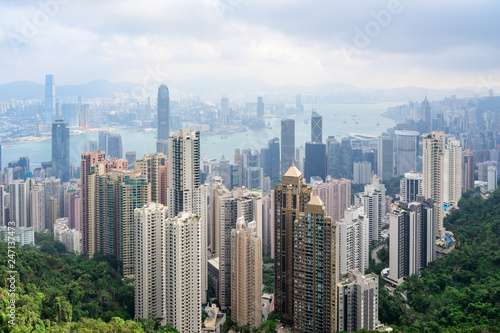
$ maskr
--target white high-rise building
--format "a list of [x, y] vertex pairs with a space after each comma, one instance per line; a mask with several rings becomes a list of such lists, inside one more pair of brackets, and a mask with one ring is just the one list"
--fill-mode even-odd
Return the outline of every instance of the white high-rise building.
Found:
[[381, 239], [381, 235], [382, 219], [386, 214], [385, 196], [386, 188], [382, 183], [380, 178], [373, 176], [372, 179], [371, 184], [365, 185], [365, 191], [357, 194], [355, 196], [356, 205], [362, 204], [365, 213], [369, 220], [369, 243], [374, 240], [377, 241]]
[[457, 205], [462, 193], [462, 166], [463, 160], [462, 153], [462, 149], [460, 145], [460, 141], [452, 139], [449, 139], [444, 152], [444, 176], [443, 199], [443, 203], [448, 203], [453, 205]]
[[202, 225], [207, 223], [194, 213], [181, 212], [176, 218], [168, 218], [165, 225], [165, 283], [166, 323], [170, 323], [180, 332], [191, 332], [196, 333], [202, 331], [201, 324], [202, 294], [205, 293], [202, 282], [203, 276], [202, 268], [203, 262], [202, 258], [206, 258], [206, 251], [202, 251], [202, 244], [201, 237], [203, 228]]
[[371, 164], [370, 162], [364, 161], [362, 162], [355, 162], [353, 166], [353, 184], [369, 184], [372, 176], [371, 168], [372, 170]]
[[135, 271], [134, 282], [135, 319], [148, 318], [149, 312], [165, 325], [166, 311], [166, 294], [165, 275], [166, 271], [165, 260], [165, 251], [167, 244], [165, 230], [167, 214], [167, 207], [157, 203], [150, 203], [141, 208], [135, 209], [134, 214], [135, 253], [134, 262]]
[[362, 206], [356, 207], [352, 206], [345, 210], [345, 216], [340, 222], [336, 222], [337, 228], [337, 242], [338, 246], [337, 257], [337, 269], [339, 277], [343, 273], [347, 272], [354, 269], [358, 269], [360, 272], [364, 272], [369, 265], [369, 221]]
[[497, 167], [494, 165], [489, 165], [487, 168], [487, 187], [488, 191], [495, 191], [497, 187], [497, 183], [498, 175]]
[[14, 221], [16, 227], [29, 227], [28, 202], [28, 193], [26, 183], [22, 180], [15, 180], [9, 185], [10, 201], [10, 221], [8, 222]]
[[7, 224], [5, 213], [5, 187], [2, 185], [0, 185], [0, 226], [6, 226]]
[[167, 196], [168, 218], [174, 218], [181, 212], [190, 212], [195, 214], [201, 218], [201, 236], [202, 260], [201, 269], [202, 299], [204, 303], [207, 301], [207, 241], [208, 237], [207, 230], [208, 217], [207, 206], [207, 190], [206, 186], [200, 183], [200, 136], [199, 131], [187, 129], [170, 134], [168, 147], [169, 157]]
[[436, 235], [442, 237], [444, 233], [443, 220], [443, 185], [445, 139], [445, 133], [435, 131], [424, 135], [423, 140], [423, 197], [433, 199], [438, 208], [436, 212]]
[[423, 191], [422, 186], [423, 179], [422, 174], [413, 171], [404, 174], [404, 178], [400, 182], [400, 201], [408, 202], [412, 202], [416, 200], [417, 196], [421, 196]]

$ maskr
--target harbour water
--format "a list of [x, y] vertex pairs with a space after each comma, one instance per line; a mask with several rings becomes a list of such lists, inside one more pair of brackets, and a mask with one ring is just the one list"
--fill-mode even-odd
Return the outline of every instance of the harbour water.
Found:
[[[394, 120], [387, 118], [382, 115], [389, 107], [400, 105], [402, 102], [383, 102], [385, 103], [362, 104], [337, 104], [319, 105], [314, 108], [323, 118], [323, 143], [328, 136], [335, 136], [338, 140], [347, 133], [356, 133], [380, 135], [395, 124]], [[201, 154], [203, 160], [214, 159], [219, 160], [223, 155], [231, 162], [234, 158], [234, 149], [239, 148], [244, 149], [248, 148], [257, 149], [267, 146], [268, 140], [275, 137], [281, 138], [280, 118], [274, 117], [265, 119], [269, 127], [265, 129], [219, 135], [213, 135], [201, 134]], [[2, 146], [2, 167], [6, 167], [8, 162], [15, 161], [21, 156], [29, 156], [32, 170], [40, 166], [42, 161], [51, 161], [51, 139], [37, 142], [17, 144], [6, 148]], [[138, 159], [146, 153], [156, 152], [156, 132], [151, 132], [124, 130], [112, 132], [121, 134], [124, 150], [123, 155], [127, 151], [136, 151]], [[310, 120], [312, 105], [304, 105], [304, 112], [291, 114], [283, 117], [295, 119], [296, 147], [303, 145], [310, 140], [311, 124]], [[85, 141], [97, 140], [98, 133], [88, 133], [90, 134], [71, 135], [70, 142], [71, 163], [79, 164]]]

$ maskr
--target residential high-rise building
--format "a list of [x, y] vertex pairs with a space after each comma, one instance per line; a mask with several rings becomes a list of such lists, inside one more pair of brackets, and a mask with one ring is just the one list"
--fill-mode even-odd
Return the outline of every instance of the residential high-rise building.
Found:
[[29, 193], [30, 197], [30, 217], [31, 225], [36, 232], [40, 232], [41, 230], [45, 229], [45, 220], [46, 222], [45, 213], [45, 193], [42, 182], [34, 186]]
[[337, 286], [338, 300], [338, 327], [337, 331], [355, 332], [363, 329], [373, 331], [375, 331], [379, 324], [378, 317], [378, 309], [379, 305], [378, 298], [378, 276], [373, 273], [366, 275], [362, 274], [359, 270], [356, 269], [342, 274]]
[[257, 116], [260, 120], [261, 119], [264, 117], [264, 106], [263, 99], [260, 95], [258, 98], [257, 105]]
[[315, 142], [322, 143], [322, 116], [315, 111], [313, 111], [311, 115], [311, 142]]
[[312, 194], [309, 201], [304, 205], [304, 210], [299, 212], [294, 223], [293, 234], [293, 280], [293, 325], [298, 332], [331, 332], [336, 331], [337, 323], [337, 298], [336, 291], [338, 268], [336, 260], [337, 246], [337, 229], [335, 224], [329, 216], [318, 195]]
[[55, 79], [54, 75], [46, 75], [45, 82], [45, 120], [46, 124], [52, 124], [53, 120], [57, 117], [56, 112], [55, 89]]
[[322, 143], [316, 142], [307, 142], [305, 146], [305, 159], [304, 176], [307, 183], [311, 182], [311, 177], [315, 176], [320, 178], [324, 181], [326, 180], [327, 170], [326, 149], [326, 145]]
[[0, 227], [4, 226], [8, 226], [6, 218], [5, 205], [5, 194], [6, 194], [4, 185], [0, 185]]
[[373, 241], [380, 241], [381, 237], [382, 218], [386, 216], [385, 194], [386, 190], [385, 186], [382, 184], [381, 179], [374, 176], [372, 179], [371, 184], [365, 185], [364, 192], [358, 193], [355, 198], [357, 204], [363, 205], [364, 211], [369, 220], [369, 235], [370, 243]]
[[463, 164], [462, 168], [463, 172], [462, 185], [462, 192], [464, 193], [468, 191], [470, 189], [474, 188], [474, 173], [475, 167], [474, 156], [471, 151], [468, 149], [464, 151], [463, 152]]
[[13, 180], [9, 185], [10, 202], [9, 213], [9, 222], [15, 222], [15, 227], [30, 227], [29, 223], [28, 208], [29, 204], [28, 199], [28, 192], [26, 182], [22, 180]]
[[417, 200], [417, 196], [422, 196], [423, 192], [422, 185], [423, 179], [422, 174], [414, 172], [405, 173], [404, 178], [400, 182], [400, 201], [409, 202], [413, 202]]
[[423, 142], [423, 196], [426, 198], [432, 198], [439, 209], [436, 210], [436, 234], [438, 237], [442, 237], [444, 232], [443, 223], [443, 190], [444, 180], [443, 182], [444, 164], [445, 136], [444, 132], [436, 132], [435, 131], [424, 135]]
[[68, 182], [70, 179], [70, 141], [69, 128], [67, 123], [63, 119], [59, 118], [52, 124], [52, 165], [53, 175], [57, 178], [61, 180], [61, 182]]
[[42, 227], [52, 230], [51, 227], [57, 218], [61, 217], [61, 187], [61, 183], [60, 179], [53, 177], [43, 179], [43, 184], [45, 203], [44, 205], [45, 209], [45, 225]]
[[157, 131], [157, 140], [168, 140], [170, 135], [170, 108], [169, 91], [166, 85], [161, 85], [158, 90], [157, 105], [157, 122], [158, 126]]
[[353, 184], [366, 184], [370, 183], [372, 175], [372, 166], [370, 162], [364, 161], [362, 162], [354, 162], [353, 169]]
[[352, 206], [346, 209], [344, 218], [336, 223], [337, 229], [337, 271], [340, 277], [341, 273], [345, 273], [357, 268], [360, 272], [364, 272], [369, 266], [369, 221], [364, 211], [362, 206], [356, 207]]
[[[160, 199], [161, 193], [160, 168], [165, 166], [167, 158], [163, 153], [157, 153], [153, 154], [145, 154], [142, 159], [135, 161], [135, 170], [140, 171], [142, 175], [146, 177], [147, 180], [150, 185], [150, 200], [153, 202], [160, 203]], [[163, 189], [166, 191], [166, 188]]]
[[202, 298], [205, 293], [203, 279], [203, 258], [206, 258], [206, 250], [202, 248], [202, 224], [206, 223], [201, 217], [192, 213], [182, 212], [176, 217], [167, 219], [165, 226], [165, 283], [166, 323], [170, 323], [180, 332], [202, 333], [201, 320]]
[[[166, 232], [167, 207], [157, 203], [150, 203], [134, 210], [134, 218], [135, 248], [136, 254], [134, 260], [135, 269], [134, 288], [134, 315], [135, 319], [148, 318], [149, 313], [165, 325], [166, 311], [166, 268], [165, 264], [167, 243]], [[168, 293], [174, 293], [176, 290], [168, 290]], [[175, 248], [175, 244], [171, 244], [171, 248]], [[169, 306], [176, 307], [175, 303]], [[169, 257], [173, 254], [169, 252]]]
[[272, 207], [273, 203], [271, 193], [267, 192], [262, 194], [262, 210], [263, 214], [262, 219], [262, 241], [263, 255], [269, 257], [274, 256], [274, 253], [272, 251], [271, 243], [274, 238], [273, 226], [272, 213]]
[[395, 131], [396, 138], [395, 142], [396, 160], [396, 176], [401, 176], [408, 172], [418, 170], [417, 159], [418, 151], [419, 135], [420, 135], [418, 131], [413, 131], [401, 130], [399, 131]]
[[378, 139], [377, 155], [378, 153], [377, 164], [378, 168], [377, 175], [383, 179], [383, 180], [387, 180], [394, 177], [394, 138], [387, 136], [380, 136]]
[[286, 170], [288, 170], [290, 166], [294, 162], [295, 146], [295, 119], [282, 119], [281, 122], [281, 173], [284, 174]]
[[108, 143], [108, 149], [107, 153], [110, 157], [118, 159], [122, 159], [123, 155], [123, 148], [121, 136], [120, 134], [112, 134], [109, 136]]
[[167, 199], [169, 217], [173, 218], [182, 212], [190, 212], [201, 217], [201, 249], [202, 247], [201, 267], [202, 301], [206, 303], [207, 279], [207, 222], [208, 218], [207, 205], [207, 190], [206, 186], [201, 184], [200, 173], [200, 135], [199, 131], [185, 129], [171, 134], [169, 138], [169, 157], [168, 176]]
[[462, 149], [458, 140], [449, 139], [445, 147], [444, 156], [443, 188], [443, 202], [453, 205], [458, 205], [458, 201], [460, 200], [462, 193], [462, 177], [463, 179], [462, 166], [463, 160], [462, 153]]
[[207, 232], [208, 234], [208, 243], [211, 253], [216, 253], [217, 250], [216, 245], [216, 231], [216, 226], [219, 227], [221, 218], [221, 210], [219, 209], [220, 205], [220, 198], [225, 195], [229, 194], [230, 192], [224, 184], [223, 181], [223, 177], [216, 176], [211, 179], [212, 186], [211, 186], [209, 199], [210, 203], [209, 207], [208, 224]]
[[334, 222], [340, 221], [344, 216], [345, 211], [351, 204], [351, 181], [347, 179], [333, 179], [328, 175], [325, 182], [320, 184], [313, 184], [312, 186], [314, 193], [320, 197], [326, 208], [329, 216], [331, 216]]
[[497, 187], [498, 175], [497, 167], [494, 165], [489, 165], [487, 168], [487, 190], [490, 191], [495, 191]]
[[259, 328], [262, 320], [262, 240], [257, 234], [257, 226], [255, 221], [249, 222], [245, 222], [244, 217], [239, 217], [236, 224], [236, 228], [231, 231], [231, 315], [236, 324], [241, 327], [248, 324], [253, 328]]
[[416, 202], [407, 203], [403, 202], [399, 202], [399, 207], [389, 214], [389, 220], [390, 224], [389, 231], [390, 236], [389, 251], [389, 274], [388, 278], [396, 284], [400, 284], [408, 276], [412, 274], [419, 274], [421, 268], [427, 267], [428, 263], [435, 260], [436, 256], [435, 238], [436, 232], [435, 222], [436, 210], [443, 209], [439, 206], [435, 205], [433, 200], [422, 197], [418, 197]]
[[274, 226], [275, 232], [274, 236], [275, 254], [275, 298], [274, 302], [276, 311], [283, 313], [283, 319], [287, 322], [291, 323], [294, 319], [294, 259], [293, 255], [295, 251], [294, 246], [294, 226], [300, 212], [304, 212], [305, 205], [310, 201], [312, 190], [305, 182], [302, 174], [292, 163], [288, 170], [283, 177], [282, 184], [278, 184], [275, 188], [274, 193]]

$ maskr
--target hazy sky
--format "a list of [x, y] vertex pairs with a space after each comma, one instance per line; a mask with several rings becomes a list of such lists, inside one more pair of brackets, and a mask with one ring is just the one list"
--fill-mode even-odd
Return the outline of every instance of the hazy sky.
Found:
[[191, 78], [210, 78], [231, 79], [260, 78], [277, 85], [296, 84], [310, 85], [321, 82], [344, 82], [363, 87], [423, 86], [433, 88], [487, 85], [500, 85], [500, 1], [402, 0], [398, 1], [358, 0], [347, 1], [333, 0], [181, 0], [64, 0], [12, 1], [0, 0], [0, 83], [21, 80], [43, 82], [45, 73], [56, 74], [57, 84], [80, 84], [96, 79], [139, 82], [149, 79], [154, 71], [164, 81], [176, 81]]

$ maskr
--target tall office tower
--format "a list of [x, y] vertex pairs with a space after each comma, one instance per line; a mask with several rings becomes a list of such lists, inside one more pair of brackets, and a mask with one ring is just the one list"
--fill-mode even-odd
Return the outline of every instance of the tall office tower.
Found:
[[[93, 200], [90, 200], [90, 195], [95, 189], [92, 180], [88, 177], [93, 173], [91, 168], [94, 164], [102, 162], [105, 160], [105, 151], [95, 152], [90, 153], [84, 152], [81, 156], [81, 217], [82, 239], [82, 252], [85, 253], [92, 257], [95, 251], [95, 240], [96, 236], [95, 231], [95, 204]], [[127, 169], [126, 160], [105, 162], [105, 172], [109, 172], [110, 169], [119, 169], [123, 170]]]
[[302, 172], [305, 171], [305, 158], [306, 154], [305, 151], [305, 147], [301, 146], [302, 147], [297, 147], [295, 150], [295, 159], [294, 163], [297, 168]]
[[45, 120], [46, 124], [52, 124], [53, 120], [57, 117], [56, 113], [55, 88], [55, 79], [54, 75], [46, 75], [45, 82]]
[[443, 185], [443, 202], [453, 205], [457, 205], [462, 195], [462, 177], [463, 179], [462, 166], [463, 160], [462, 153], [462, 149], [458, 140], [449, 139], [445, 147], [444, 156], [444, 172], [443, 176], [444, 180]]
[[295, 145], [295, 119], [282, 119], [281, 122], [281, 173], [284, 174], [286, 170], [288, 170], [294, 161]]
[[490, 191], [495, 191], [497, 187], [498, 175], [497, 167], [494, 165], [489, 165], [487, 168], [487, 190]]
[[293, 317], [294, 327], [300, 332], [332, 332], [336, 330], [337, 324], [336, 316], [337, 306], [336, 286], [337, 282], [337, 265], [336, 261], [337, 245], [337, 229], [335, 224], [327, 214], [323, 204], [318, 196], [312, 194], [309, 201], [304, 205], [304, 211], [299, 212], [293, 231], [293, 242], [294, 246], [293, 255]]
[[[165, 293], [166, 295], [166, 283], [165, 276], [166, 270], [165, 263], [167, 240], [165, 236], [165, 230], [167, 215], [167, 207], [157, 203], [150, 203], [134, 210], [135, 255], [134, 262], [135, 269], [134, 288], [134, 318], [137, 319], [147, 318], [150, 313], [163, 324], [165, 324], [166, 310]], [[175, 307], [175, 303], [169, 305]]]
[[15, 225], [17, 228], [22, 227], [29, 227], [28, 204], [28, 193], [26, 183], [22, 180], [13, 180], [9, 185], [10, 202], [9, 215], [9, 222], [15, 222]]
[[157, 132], [157, 140], [168, 140], [170, 135], [170, 108], [169, 91], [166, 85], [161, 85], [158, 90], [157, 107], [157, 121], [158, 125]]
[[379, 323], [378, 318], [378, 284], [378, 276], [373, 273], [365, 275], [358, 270], [354, 270], [342, 274], [337, 286], [338, 300], [338, 327], [337, 331], [355, 332], [363, 329], [373, 331], [375, 330]]
[[241, 153], [241, 152], [239, 148], [237, 148], [236, 150], [235, 148], [235, 153], [234, 162], [236, 166], [237, 164], [238, 170], [238, 183], [237, 187], [239, 187], [243, 186], [242, 164]]
[[88, 140], [90, 141], [85, 141], [83, 147], [83, 151], [90, 152], [98, 151], [99, 149], [98, 145], [98, 141]]
[[89, 104], [82, 104], [80, 108], [80, 118], [79, 127], [82, 128], [88, 128], [90, 125], [90, 108]]
[[426, 96], [425, 99], [421, 104], [420, 115], [421, 122], [424, 124], [424, 132], [429, 132], [432, 130], [431, 125], [432, 118], [431, 111], [430, 103], [428, 101]]
[[462, 185], [462, 192], [464, 193], [468, 191], [469, 189], [474, 188], [474, 171], [475, 167], [474, 156], [471, 151], [468, 149], [464, 151], [463, 152], [463, 164], [462, 168], [463, 172]]
[[389, 252], [389, 274], [388, 278], [397, 284], [400, 284], [404, 278], [412, 274], [419, 274], [421, 268], [425, 267], [436, 258], [435, 235], [436, 210], [443, 209], [439, 206], [435, 205], [433, 199], [424, 199], [424, 197], [418, 197], [416, 202], [407, 203], [403, 202], [399, 202], [399, 207], [390, 213], [389, 218], [390, 224], [389, 231], [390, 237]]
[[218, 298], [222, 309], [230, 308], [231, 304], [231, 249], [230, 236], [231, 230], [235, 228], [237, 218], [242, 217], [247, 222], [256, 221], [256, 233], [260, 238], [262, 234], [262, 197], [250, 193], [244, 188], [236, 188], [230, 192], [215, 178], [215, 188], [212, 192], [211, 201], [210, 223], [214, 228], [215, 233], [214, 235], [215, 251], [219, 259], [219, 293]]
[[423, 180], [422, 174], [415, 172], [409, 172], [404, 174], [404, 178], [400, 182], [400, 201], [409, 202], [417, 201], [417, 196], [422, 196], [423, 192], [422, 184]]
[[224, 125], [225, 124], [228, 124], [229, 116], [229, 99], [226, 97], [225, 97], [221, 99], [221, 115], [220, 115], [223, 120]]
[[385, 181], [394, 177], [394, 138], [387, 136], [379, 136], [378, 141], [378, 146], [377, 151], [378, 155], [377, 162], [378, 169], [377, 174], [380, 177]]
[[39, 183], [32, 188], [29, 194], [30, 196], [30, 217], [31, 225], [36, 232], [40, 232], [41, 230], [45, 229], [45, 220], [46, 222], [45, 213], [45, 194], [43, 184]]
[[78, 129], [79, 125], [79, 114], [80, 106], [76, 103], [63, 103], [62, 106], [62, 110], [61, 117], [67, 120], [69, 127], [74, 129]]
[[337, 242], [338, 246], [337, 257], [337, 269], [339, 276], [343, 273], [356, 269], [363, 273], [368, 268], [369, 264], [369, 221], [362, 206], [356, 207], [352, 206], [346, 209], [344, 218], [338, 222], [336, 222], [337, 228]]
[[98, 151], [102, 151], [106, 153], [104, 154], [108, 154], [109, 153], [108, 146], [108, 141], [111, 134], [109, 131], [99, 131], [98, 134]]
[[156, 143], [156, 152], [158, 153], [162, 153], [167, 156], [168, 154], [168, 140], [157, 140]]
[[358, 204], [362, 204], [365, 212], [369, 220], [369, 230], [370, 244], [373, 240], [378, 241], [382, 238], [381, 237], [382, 218], [386, 215], [385, 194], [386, 190], [385, 186], [382, 184], [381, 179], [374, 176], [372, 179], [371, 184], [365, 185], [364, 192], [356, 194], [356, 200]]
[[250, 190], [262, 190], [263, 180], [264, 175], [263, 170], [260, 166], [260, 156], [258, 151], [253, 151], [250, 149], [243, 150], [241, 155], [242, 165], [242, 169], [241, 171], [243, 175], [242, 179], [243, 181], [243, 185]]
[[271, 257], [272, 253], [271, 248], [271, 240], [274, 234], [273, 232], [272, 217], [272, 206], [271, 193], [267, 192], [262, 194], [262, 210], [263, 214], [262, 219], [262, 240], [263, 256]]
[[354, 162], [353, 171], [353, 184], [366, 184], [370, 183], [372, 175], [372, 167], [370, 162], [364, 161], [362, 162]]
[[128, 166], [128, 169], [132, 169], [135, 167], [136, 157], [136, 151], [129, 151], [125, 153], [126, 158]]
[[264, 159], [264, 174], [267, 174], [270, 178], [272, 186], [275, 186], [280, 180], [280, 149], [279, 138], [275, 137], [268, 141], [268, 148], [266, 149], [266, 153]]
[[305, 179], [307, 183], [311, 182], [311, 177], [315, 176], [319, 177], [324, 181], [326, 180], [327, 170], [326, 149], [326, 145], [322, 143], [316, 142], [307, 142], [305, 149], [305, 165], [304, 169]]
[[165, 322], [170, 323], [180, 332], [201, 332], [201, 315], [202, 297], [205, 292], [203, 280], [203, 260], [206, 256], [206, 251], [202, 245], [202, 225], [207, 223], [199, 216], [193, 213], [183, 212], [176, 217], [167, 219], [165, 226], [165, 279], [166, 283], [165, 290], [166, 315]]
[[275, 248], [275, 261], [277, 264], [275, 270], [275, 310], [279, 312], [283, 313], [283, 318], [287, 323], [292, 323], [294, 319], [294, 282], [293, 278], [294, 268], [294, 261], [293, 255], [295, 251], [294, 244], [294, 226], [300, 212], [303, 212], [305, 207], [310, 201], [312, 190], [305, 182], [302, 173], [292, 164], [283, 177], [282, 184], [278, 184], [275, 188], [274, 194]]
[[420, 135], [418, 131], [412, 131], [402, 130], [400, 131], [395, 131], [396, 138], [395, 142], [396, 160], [396, 176], [401, 176], [408, 172], [418, 170], [417, 159], [418, 151], [419, 135]]
[[262, 239], [257, 235], [256, 228], [256, 222], [245, 222], [244, 217], [239, 217], [235, 229], [231, 230], [231, 313], [232, 319], [238, 326], [242, 327], [248, 324], [253, 328], [259, 328], [262, 320]]
[[234, 164], [230, 164], [228, 160], [223, 156], [222, 157], [219, 163], [219, 175], [222, 179], [222, 181], [225, 187], [229, 190], [230, 190], [235, 187], [238, 187], [239, 177], [238, 167]]
[[70, 141], [69, 128], [67, 123], [63, 119], [59, 118], [52, 124], [52, 163], [53, 175], [57, 178], [61, 180], [61, 182], [68, 182], [70, 178]]
[[[444, 161], [445, 139], [445, 134], [442, 132], [436, 132], [435, 131], [424, 135], [423, 142], [423, 196], [426, 198], [432, 198], [437, 206], [443, 208], [443, 183]], [[443, 209], [437, 209], [436, 214], [436, 235], [440, 237], [444, 236], [443, 219]]]
[[322, 143], [322, 116], [315, 111], [313, 111], [311, 115], [311, 142], [315, 142]]
[[264, 105], [263, 100], [261, 96], [258, 97], [257, 106], [257, 118], [259, 118], [260, 119], [264, 117]]
[[332, 137], [329, 137], [327, 140], [328, 168], [328, 174], [334, 178], [340, 178], [353, 179], [353, 151], [350, 139], [348, 138], [342, 138], [341, 142], [339, 142]]
[[[162, 153], [157, 153], [153, 154], [145, 154], [142, 159], [135, 161], [135, 170], [141, 171], [141, 175], [145, 176], [147, 180], [150, 185], [150, 200], [153, 202], [160, 203], [160, 199], [161, 193], [160, 189], [162, 186], [160, 179], [160, 168], [166, 165], [167, 157]], [[163, 189], [166, 191], [166, 188]]]
[[326, 208], [329, 216], [331, 216], [334, 222], [339, 221], [344, 217], [345, 210], [351, 205], [351, 181], [347, 179], [333, 179], [329, 176], [327, 176], [326, 182], [319, 184], [313, 184], [312, 186], [314, 193], [320, 197]]
[[5, 189], [4, 185], [0, 185], [0, 227], [3, 226], [7, 226], [5, 207], [6, 203], [5, 202]]
[[108, 143], [108, 149], [107, 153], [110, 157], [118, 159], [122, 159], [123, 153], [122, 139], [120, 134], [112, 134], [109, 136]]
[[168, 180], [167, 194], [168, 212], [170, 218], [174, 217], [181, 212], [190, 212], [201, 217], [201, 249], [202, 247], [201, 267], [202, 301], [206, 303], [207, 279], [207, 223], [208, 219], [207, 204], [207, 189], [205, 185], [201, 185], [200, 180], [200, 136], [199, 131], [185, 129], [171, 134], [169, 138], [169, 153]]

